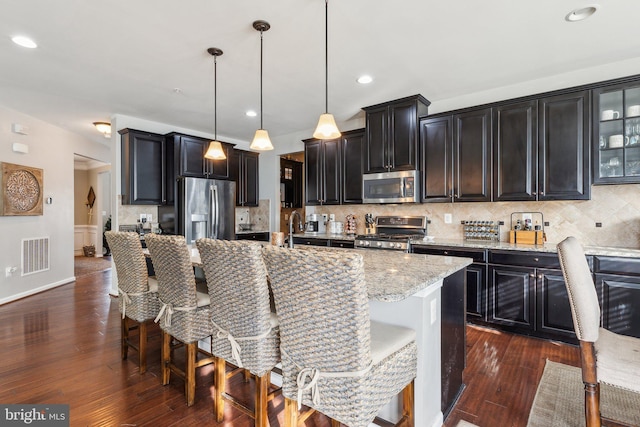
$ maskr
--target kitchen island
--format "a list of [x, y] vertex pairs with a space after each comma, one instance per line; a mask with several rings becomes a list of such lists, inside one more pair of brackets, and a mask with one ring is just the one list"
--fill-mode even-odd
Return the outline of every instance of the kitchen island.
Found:
[[[472, 263], [472, 259], [455, 257], [415, 254], [394, 251], [330, 248], [300, 246], [293, 250], [324, 250], [357, 252], [363, 256], [365, 277], [370, 304], [370, 315], [372, 320], [411, 328], [415, 330], [418, 350], [418, 362], [414, 401], [415, 409], [415, 426], [438, 427], [443, 423], [443, 412], [449, 409], [454, 400], [446, 396], [457, 396], [462, 388], [462, 373], [465, 357], [465, 268]], [[401, 402], [396, 398], [380, 412], [380, 417], [395, 422], [399, 419]], [[201, 261], [197, 249], [191, 248], [191, 256], [194, 266], [201, 266]], [[447, 334], [447, 344], [443, 347], [442, 330]], [[203, 342], [202, 346], [209, 346]]]

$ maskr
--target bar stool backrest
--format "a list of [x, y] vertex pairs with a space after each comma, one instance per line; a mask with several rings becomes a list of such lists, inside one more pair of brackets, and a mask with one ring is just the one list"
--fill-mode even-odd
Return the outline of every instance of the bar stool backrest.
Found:
[[139, 236], [137, 233], [130, 232], [108, 231], [105, 234], [108, 244], [112, 251], [113, 260], [115, 264], [118, 280], [118, 286], [124, 291], [128, 293], [138, 293], [148, 291], [148, 276], [147, 267]]

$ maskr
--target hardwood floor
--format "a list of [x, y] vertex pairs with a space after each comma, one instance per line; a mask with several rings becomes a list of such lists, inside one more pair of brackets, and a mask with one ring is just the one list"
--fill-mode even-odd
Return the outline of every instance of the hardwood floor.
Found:
[[[199, 425], [252, 426], [254, 421], [229, 405], [225, 409], [226, 420], [222, 423], [215, 423], [212, 406], [212, 373], [210, 367], [201, 368], [198, 373], [195, 406], [186, 407], [182, 381], [173, 377], [169, 386], [162, 386], [160, 380], [160, 333], [156, 325], [149, 328], [148, 372], [139, 376], [136, 351], [130, 351], [129, 360], [120, 360], [120, 320], [116, 299], [108, 295], [112, 272], [108, 270], [79, 277], [76, 282], [0, 306], [0, 403], [61, 403], [70, 405], [71, 426], [194, 426]], [[468, 326], [466, 383], [467, 388], [446, 422], [444, 427], [454, 427], [460, 418], [484, 427], [526, 426], [529, 411], [546, 359], [577, 365], [578, 353], [575, 347]], [[283, 425], [283, 402], [280, 396], [268, 405], [271, 426]], [[254, 382], [242, 383], [242, 376], [236, 376], [229, 390], [237, 390], [237, 398], [249, 400]], [[329, 420], [321, 415], [315, 415], [305, 422], [307, 426], [330, 426]]]

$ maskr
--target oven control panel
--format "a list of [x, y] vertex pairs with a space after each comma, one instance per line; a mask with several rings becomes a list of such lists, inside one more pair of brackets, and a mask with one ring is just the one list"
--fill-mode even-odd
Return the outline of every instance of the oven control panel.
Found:
[[386, 249], [401, 250], [406, 251], [408, 248], [408, 241], [395, 241], [373, 240], [364, 240], [356, 239], [355, 243], [355, 247], [358, 248]]

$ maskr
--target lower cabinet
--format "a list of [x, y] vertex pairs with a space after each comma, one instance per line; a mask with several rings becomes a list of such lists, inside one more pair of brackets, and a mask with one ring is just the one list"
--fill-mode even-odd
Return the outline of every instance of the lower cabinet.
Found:
[[236, 234], [236, 240], [248, 240], [265, 241], [269, 241], [269, 232], [254, 232], [250, 233], [244, 233]]

